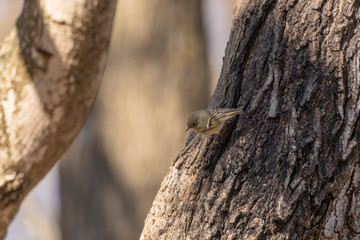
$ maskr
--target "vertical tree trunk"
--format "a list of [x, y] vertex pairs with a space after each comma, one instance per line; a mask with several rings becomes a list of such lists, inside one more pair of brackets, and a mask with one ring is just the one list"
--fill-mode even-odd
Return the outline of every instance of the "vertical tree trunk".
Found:
[[17, 22], [16, 28], [10, 34], [0, 45], [0, 176], [0, 238], [4, 238], [9, 223], [15, 214], [22, 200], [31, 189], [49, 170], [67, 148], [85, 121], [96, 94], [99, 81], [102, 76], [105, 65], [116, 1], [110, 1], [65, 0], [60, 2], [52, 0], [25, 0], [23, 11]]
[[185, 117], [196, 109], [205, 107], [209, 96], [209, 79], [206, 59], [201, 12], [201, 0], [178, 0], [174, 1], [162, 0], [124, 0], [119, 3], [112, 43], [112, 47], [106, 74], [94, 113], [91, 120], [61, 166], [62, 190], [62, 229], [64, 239], [138, 239], [142, 229], [144, 220], [161, 181], [171, 161], [185, 144]]
[[357, 0], [289, 1], [265, 1], [238, 1], [230, 38], [219, 83], [208, 107], [243, 107], [244, 114], [229, 122], [219, 136], [207, 137], [198, 135], [189, 139], [189, 143], [174, 162], [164, 180], [146, 220], [141, 239], [339, 239], [360, 239], [360, 193], [359, 188], [360, 176], [359, 155], [359, 83], [360, 5]]

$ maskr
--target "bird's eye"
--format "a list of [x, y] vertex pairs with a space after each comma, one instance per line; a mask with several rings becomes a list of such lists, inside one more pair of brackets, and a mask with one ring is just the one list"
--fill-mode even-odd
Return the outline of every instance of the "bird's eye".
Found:
[[197, 124], [193, 123], [192, 126], [195, 126]]

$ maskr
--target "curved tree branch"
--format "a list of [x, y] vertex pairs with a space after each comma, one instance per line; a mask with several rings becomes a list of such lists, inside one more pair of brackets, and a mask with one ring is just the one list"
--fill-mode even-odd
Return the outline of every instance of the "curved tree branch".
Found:
[[65, 0], [61, 1], [51, 0], [25, 0], [23, 11], [17, 22], [17, 26], [4, 41], [0, 47], [0, 79], [1, 83], [0, 94], [0, 236], [5, 237], [7, 227], [17, 210], [22, 200], [31, 189], [49, 170], [56, 162], [69, 145], [79, 131], [85, 120], [92, 105], [105, 66], [114, 15], [116, 0], [99, 1], [83, 0]]

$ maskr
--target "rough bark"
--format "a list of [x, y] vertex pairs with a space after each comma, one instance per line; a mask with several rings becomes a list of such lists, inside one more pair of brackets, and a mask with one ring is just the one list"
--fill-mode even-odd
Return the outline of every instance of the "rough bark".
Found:
[[190, 136], [188, 144], [173, 163], [161, 186], [146, 220], [141, 239], [338, 239], [360, 239], [360, 193], [359, 188], [360, 176], [359, 155], [359, 80], [360, 3], [356, 0], [278, 1], [244, 1], [237, 3], [231, 36], [226, 51], [222, 72], [215, 92], [208, 107], [242, 107], [245, 113], [227, 124], [221, 134], [214, 137]]
[[205, 107], [209, 98], [209, 88], [210, 84], [206, 59], [200, 0], [122, 0], [118, 6], [113, 35], [112, 46], [103, 83], [91, 119], [61, 164], [62, 198], [62, 235], [64, 239], [125, 239], [139, 239], [143, 226], [143, 222], [159, 187], [161, 181], [171, 162], [184, 145], [186, 134], [185, 117], [196, 109]]
[[22, 200], [30, 190], [47, 172], [56, 162], [69, 145], [82, 126], [94, 99], [105, 65], [116, 1], [98, 1], [66, 0], [61, 2], [53, 0], [26, 0], [24, 5], [22, 13], [18, 20], [15, 28], [0, 46], [0, 79], [1, 83], [0, 94], [0, 238], [5, 237], [7, 226], [15, 214]]

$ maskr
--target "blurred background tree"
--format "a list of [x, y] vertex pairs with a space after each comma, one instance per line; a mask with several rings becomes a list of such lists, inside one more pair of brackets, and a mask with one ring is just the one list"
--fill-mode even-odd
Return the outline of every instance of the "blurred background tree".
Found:
[[184, 145], [185, 138], [184, 127], [184, 117], [194, 109], [206, 107], [209, 96], [209, 81], [201, 16], [201, 2], [192, 0], [183, 1], [153, 0], [149, 1], [137, 0], [120, 1], [112, 43], [112, 49], [105, 76], [92, 117], [88, 122], [87, 129], [74, 145], [60, 165], [62, 212], [62, 231], [64, 239], [137, 239], [142, 227], [144, 219], [161, 181], [171, 161]]
[[[187, 115], [197, 109], [206, 107], [219, 73], [226, 42], [228, 38], [232, 11], [234, 1], [200, 0], [173, 1], [159, 0], [144, 1], [136, 0], [119, 1], [108, 62], [101, 88], [93, 111], [84, 128], [60, 164], [61, 192], [61, 227], [57, 227], [57, 175], [56, 170], [49, 174], [33, 195], [27, 198], [17, 219], [9, 231], [8, 239], [138, 239], [147, 213], [151, 207], [151, 203], [169, 166], [184, 145], [186, 136], [185, 125]], [[14, 9], [13, 13], [8, 15], [10, 20], [2, 20], [12, 25], [21, 7], [22, 1], [3, 1], [4, 9]], [[27, 236], [18, 233], [21, 226], [27, 228]], [[48, 201], [35, 201], [43, 198], [45, 194]], [[1, 28], [7, 33], [7, 28]], [[45, 214], [39, 214], [45, 209]]]

